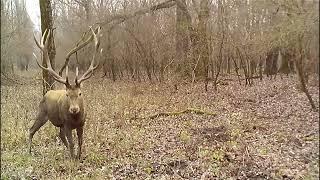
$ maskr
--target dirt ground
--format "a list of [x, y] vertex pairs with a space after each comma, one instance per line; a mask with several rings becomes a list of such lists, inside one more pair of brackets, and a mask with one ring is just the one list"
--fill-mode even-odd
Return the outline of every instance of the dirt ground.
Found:
[[[236, 78], [230, 77], [218, 86], [216, 93], [210, 83], [208, 92], [204, 92], [203, 83], [184, 83], [179, 85], [177, 92], [171, 83], [158, 83], [123, 81], [114, 82], [98, 77], [90, 79], [83, 84], [83, 93], [86, 97], [87, 121], [84, 129], [84, 150], [82, 159], [78, 161], [71, 161], [67, 150], [63, 145], [58, 137], [58, 130], [49, 122], [36, 133], [33, 140], [33, 152], [31, 156], [27, 152], [28, 130], [33, 124], [41, 97], [41, 82], [30, 77], [20, 79], [21, 84], [16, 84], [12, 82], [2, 81], [1, 86], [1, 179], [148, 179], [319, 179], [319, 112], [311, 109], [305, 94], [298, 90], [296, 85], [297, 77], [293, 75], [282, 79], [270, 80], [264, 77], [263, 81], [255, 80], [254, 85], [250, 87], [239, 85]], [[319, 79], [311, 78], [309, 85], [309, 90], [319, 110]], [[178, 113], [174, 115], [148, 118], [152, 115], [163, 112], [179, 112], [189, 108], [193, 108], [208, 112], [204, 114], [194, 112]]]

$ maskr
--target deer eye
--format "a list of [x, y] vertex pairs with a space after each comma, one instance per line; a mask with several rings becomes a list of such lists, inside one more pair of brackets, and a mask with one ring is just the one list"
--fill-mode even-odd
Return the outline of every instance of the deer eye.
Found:
[[79, 96], [83, 95], [81, 94], [83, 93], [79, 93]]

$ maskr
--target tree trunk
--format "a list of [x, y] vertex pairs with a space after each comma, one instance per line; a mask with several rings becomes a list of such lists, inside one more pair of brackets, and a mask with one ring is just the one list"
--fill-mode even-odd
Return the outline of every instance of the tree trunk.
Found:
[[230, 60], [230, 56], [228, 56], [227, 59], [227, 73], [230, 74], [231, 72], [231, 66], [230, 68], [231, 65]]
[[[41, 24], [42, 36], [47, 28], [53, 30], [53, 20], [52, 15], [51, 0], [39, 0], [41, 16]], [[50, 77], [48, 72], [43, 70], [43, 95], [48, 91], [51, 89], [54, 89], [54, 84], [53, 86], [54, 80], [51, 76]], [[49, 42], [48, 51], [49, 58], [53, 69], [55, 69], [55, 53], [56, 55], [54, 41], [53, 36], [53, 32], [52, 32], [49, 38]], [[45, 61], [45, 58], [43, 58], [42, 66], [47, 67], [47, 65]]]
[[238, 77], [239, 85], [241, 85], [241, 81], [239, 71], [238, 73], [239, 69], [239, 68], [235, 59], [233, 55], [231, 57], [234, 63], [234, 67], [237, 77]]
[[306, 86], [306, 81], [304, 73], [303, 65], [304, 53], [303, 55], [302, 44], [302, 39], [300, 39], [299, 46], [299, 52], [300, 57], [295, 60], [295, 64], [297, 69], [298, 74], [301, 85], [302, 90], [306, 95], [309, 101], [312, 108], [312, 109], [316, 109], [315, 103], [314, 102]]
[[262, 68], [263, 64], [262, 66], [263, 62], [262, 58], [260, 55], [259, 66], [259, 77], [261, 82], [262, 80]]
[[207, 26], [209, 15], [209, 11], [208, 4], [209, 4], [208, 0], [202, 0], [200, 3], [200, 10], [198, 15], [199, 21], [198, 25], [199, 45], [197, 46], [198, 50], [199, 53], [200, 51], [200, 62], [201, 62], [197, 67], [196, 73], [206, 79], [208, 78], [208, 73], [209, 53], [209, 49], [207, 41]]
[[191, 23], [188, 16], [188, 12], [185, 11], [187, 10], [182, 8], [187, 6], [186, 5], [186, 0], [181, 0], [179, 4], [181, 5], [177, 4], [176, 9], [176, 50], [177, 68], [177, 72], [181, 72], [182, 68], [187, 68], [183, 65], [186, 63], [188, 51], [189, 44], [188, 33], [188, 28], [191, 24]]
[[223, 0], [219, 0], [218, 3], [218, 12], [217, 16], [218, 22], [217, 27], [218, 25], [219, 34], [220, 38], [221, 38], [219, 46], [219, 49], [217, 57], [217, 68], [216, 73], [215, 73], [213, 78], [214, 86], [214, 90], [217, 91], [218, 76], [219, 76], [221, 69], [222, 64], [224, 57], [224, 52], [223, 54], [224, 48], [224, 43], [226, 36], [226, 30], [224, 26], [225, 26], [226, 22], [225, 22], [226, 20], [224, 16], [225, 15], [224, 2]]

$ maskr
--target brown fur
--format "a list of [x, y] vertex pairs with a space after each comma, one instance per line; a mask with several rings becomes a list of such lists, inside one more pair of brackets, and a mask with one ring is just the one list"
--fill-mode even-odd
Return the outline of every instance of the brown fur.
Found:
[[[74, 145], [72, 137], [72, 130], [76, 128], [78, 139], [78, 153], [77, 157], [80, 158], [83, 139], [83, 127], [85, 123], [85, 115], [83, 98], [81, 94], [80, 86], [67, 86], [65, 90], [51, 90], [47, 92], [40, 103], [39, 107], [39, 111], [36, 120], [30, 130], [29, 141], [29, 151], [31, 154], [31, 147], [33, 135], [49, 120], [55, 126], [60, 128], [60, 132], [59, 136], [66, 147], [69, 148], [71, 157], [74, 158]], [[79, 111], [76, 113], [72, 113], [73, 108]]]

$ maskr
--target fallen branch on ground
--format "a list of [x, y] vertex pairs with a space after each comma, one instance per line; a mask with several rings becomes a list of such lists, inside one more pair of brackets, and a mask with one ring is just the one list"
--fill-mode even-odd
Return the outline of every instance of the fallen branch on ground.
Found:
[[154, 115], [148, 117], [146, 118], [154, 119], [161, 116], [166, 116], [164, 117], [178, 115], [186, 113], [190, 113], [192, 112], [196, 114], [206, 115], [210, 115], [214, 116], [217, 114], [215, 113], [209, 112], [198, 109], [191, 108], [187, 108], [187, 109], [181, 111], [175, 112], [164, 112], [158, 113]]

